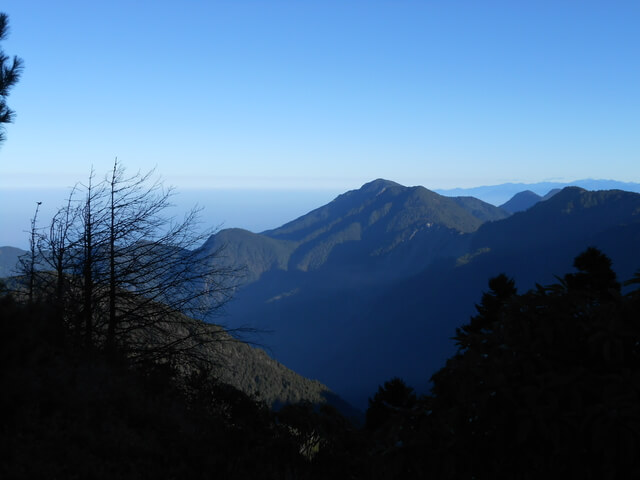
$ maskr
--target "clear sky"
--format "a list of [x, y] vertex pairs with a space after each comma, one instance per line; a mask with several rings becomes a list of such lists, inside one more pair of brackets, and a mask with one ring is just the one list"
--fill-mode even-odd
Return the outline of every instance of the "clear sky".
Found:
[[203, 1], [77, 1], [3, 0], [0, 9], [10, 16], [11, 32], [2, 49], [25, 59], [25, 72], [7, 101], [18, 115], [0, 150], [0, 189], [66, 186], [85, 178], [91, 164], [104, 173], [116, 157], [131, 170], [155, 167], [176, 188], [349, 189], [378, 177], [430, 188], [465, 187], [498, 183], [597, 178], [640, 182], [640, 2], [592, 1], [347, 1]]

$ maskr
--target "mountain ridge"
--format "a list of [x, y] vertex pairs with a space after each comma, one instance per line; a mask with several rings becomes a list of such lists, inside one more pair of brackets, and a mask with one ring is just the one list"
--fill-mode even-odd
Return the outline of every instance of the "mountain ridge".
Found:
[[[421, 231], [403, 243], [403, 247], [394, 249], [382, 255], [388, 262], [379, 270], [372, 266], [371, 257], [360, 256], [357, 263], [344, 263], [342, 270], [326, 268], [294, 274], [291, 270], [279, 274], [281, 278], [271, 275], [239, 292], [237, 304], [232, 307], [231, 316], [276, 332], [270, 342], [275, 356], [304, 375], [318, 378], [333, 388], [354, 404], [364, 407], [367, 394], [386, 379], [399, 375], [414, 385], [425, 385], [429, 377], [454, 350], [450, 340], [455, 328], [470, 316], [488, 279], [502, 272], [515, 276], [519, 285], [528, 289], [536, 279], [553, 281], [555, 273], [572, 269], [567, 261], [591, 244], [614, 251], [613, 257], [622, 274], [630, 275], [629, 265], [640, 265], [640, 254], [633, 249], [635, 239], [640, 233], [640, 195], [620, 190], [592, 192], [576, 187], [567, 187], [544, 202], [538, 202], [527, 210], [493, 221], [484, 222], [475, 230], [450, 232], [439, 239], [450, 249], [436, 244], [434, 235], [420, 238]], [[416, 268], [399, 268], [395, 262], [408, 258], [412, 245], [416, 251], [411, 260]], [[371, 267], [370, 275], [361, 272], [351, 284], [344, 277], [358, 271], [367, 272], [365, 265]], [[259, 291], [267, 285], [271, 288], [270, 303]], [[283, 292], [295, 292], [279, 297], [275, 291], [279, 285], [287, 285]], [[430, 248], [434, 255], [426, 262]], [[357, 376], [361, 385], [353, 385]], [[380, 270], [388, 275], [377, 275]]]
[[500, 205], [506, 202], [516, 194], [525, 190], [530, 190], [538, 195], [543, 195], [554, 189], [561, 189], [567, 186], [576, 186], [590, 190], [606, 190], [617, 189], [640, 193], [640, 183], [634, 182], [624, 182], [615, 180], [599, 179], [591, 179], [590, 178], [566, 182], [549, 181], [533, 183], [506, 183], [495, 185], [489, 185], [465, 188], [437, 189], [433, 190], [443, 195], [450, 196], [470, 195], [493, 205]]
[[618, 190], [588, 191], [578, 187], [568, 187], [525, 210], [513, 214], [472, 197], [446, 197], [421, 187], [407, 187], [379, 178], [277, 228], [257, 234], [241, 229], [226, 229], [209, 238], [202, 249], [227, 247], [220, 261], [247, 265], [247, 280], [228, 307], [229, 326], [249, 326], [274, 333], [265, 341], [276, 360], [306, 377], [316, 378], [353, 404], [363, 407], [376, 386], [394, 376], [401, 376], [414, 385], [426, 385], [430, 376], [454, 350], [450, 339], [456, 327], [468, 318], [489, 278], [503, 272], [515, 278], [519, 288], [531, 288], [534, 281], [554, 281], [554, 275], [572, 269], [568, 261], [588, 246], [596, 246], [611, 256], [624, 280], [640, 265], [640, 194]]
[[[336, 197], [333, 201], [279, 227], [256, 234], [244, 233], [245, 243], [250, 236], [255, 242], [263, 243], [261, 258], [257, 267], [249, 267], [249, 284], [268, 270], [308, 271], [317, 269], [332, 263], [349, 263], [352, 257], [381, 257], [395, 250], [401, 250], [410, 239], [447, 236], [451, 237], [451, 245], [456, 246], [458, 234], [474, 231], [485, 221], [505, 218], [509, 213], [476, 199], [444, 197], [423, 187], [406, 187], [388, 180], [378, 179], [363, 185], [360, 189], [348, 191]], [[208, 240], [207, 247], [223, 244], [222, 238], [230, 234], [224, 230]], [[441, 240], [440, 244], [444, 249], [447, 242]]]

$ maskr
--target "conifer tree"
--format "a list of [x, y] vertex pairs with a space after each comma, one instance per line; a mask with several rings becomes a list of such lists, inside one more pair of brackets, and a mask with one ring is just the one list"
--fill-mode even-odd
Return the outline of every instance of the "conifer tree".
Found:
[[[11, 59], [0, 47], [0, 144], [5, 140], [3, 124], [10, 123], [14, 120], [15, 112], [7, 106], [6, 99], [11, 89], [19, 80], [23, 69], [23, 60], [15, 56]], [[0, 13], [0, 41], [6, 39], [9, 31], [8, 24], [8, 16], [4, 13]]]

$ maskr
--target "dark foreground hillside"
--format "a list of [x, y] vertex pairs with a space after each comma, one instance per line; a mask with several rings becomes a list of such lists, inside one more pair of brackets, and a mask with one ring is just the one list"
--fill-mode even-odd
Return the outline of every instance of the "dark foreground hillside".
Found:
[[[0, 302], [0, 478], [106, 478], [230, 478], [317, 478], [327, 465], [349, 470], [349, 459], [334, 446], [356, 434], [355, 428], [330, 406], [315, 407], [308, 403], [285, 407], [276, 414], [265, 403], [213, 378], [205, 369], [184, 376], [166, 364], [146, 363], [133, 365], [124, 357], [113, 357], [96, 348], [90, 350], [74, 341], [65, 328], [56, 324], [53, 310], [46, 304], [24, 305], [5, 295]], [[320, 453], [309, 454], [311, 448], [320, 449]], [[314, 428], [305, 430], [307, 424]]]
[[7, 295], [0, 299], [0, 478], [272, 478], [437, 479], [638, 478], [640, 469], [640, 271], [623, 289], [611, 267], [610, 259], [592, 247], [574, 259], [575, 271], [558, 278], [557, 283], [518, 294], [514, 281], [503, 274], [491, 279], [473, 318], [456, 332], [457, 353], [433, 377], [432, 393], [420, 397], [399, 378], [388, 380], [370, 399], [364, 427], [357, 428], [330, 406], [315, 407], [308, 403], [287, 406], [276, 412], [231, 386], [215, 380], [204, 368], [189, 375], [152, 362], [131, 365], [124, 356], [105, 355], [98, 347], [89, 349], [75, 342], [46, 304], [21, 305]]

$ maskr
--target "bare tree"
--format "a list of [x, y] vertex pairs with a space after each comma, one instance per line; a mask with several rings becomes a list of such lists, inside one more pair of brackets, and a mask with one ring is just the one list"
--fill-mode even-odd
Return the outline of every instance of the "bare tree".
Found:
[[77, 187], [73, 187], [68, 197], [66, 205], [58, 210], [52, 219], [49, 229], [48, 235], [44, 235], [40, 244], [40, 257], [46, 262], [45, 266], [53, 270], [56, 284], [53, 300], [56, 310], [56, 318], [62, 322], [65, 309], [63, 306], [67, 300], [65, 296], [68, 273], [74, 264], [73, 254], [79, 247], [72, 235], [71, 228], [76, 224], [80, 212], [74, 202]]
[[[83, 335], [89, 345], [98, 346], [113, 351], [117, 348], [125, 351], [134, 358], [154, 359], [195, 355], [203, 342], [212, 342], [223, 337], [220, 327], [207, 323], [231, 296], [237, 285], [241, 270], [221, 264], [222, 250], [205, 251], [200, 247], [213, 231], [199, 231], [199, 209], [194, 208], [180, 220], [167, 216], [174, 190], [165, 187], [153, 172], [128, 176], [116, 159], [111, 173], [101, 182], [96, 183], [92, 172], [86, 185], [79, 184], [71, 193], [66, 204], [53, 219], [47, 235], [43, 235], [41, 254], [43, 261], [55, 274], [50, 276], [55, 285], [50, 287], [63, 318], [75, 325], [82, 324]], [[192, 318], [205, 321], [195, 323]]]
[[29, 303], [33, 304], [36, 278], [36, 266], [38, 254], [40, 237], [37, 225], [37, 219], [40, 206], [43, 202], [37, 201], [35, 212], [30, 222], [29, 251], [20, 257], [19, 260], [20, 269], [22, 274], [26, 280], [27, 286], [27, 298]]
[[[202, 233], [197, 231], [199, 209], [192, 209], [180, 222], [167, 218], [166, 212], [173, 194], [173, 189], [165, 189], [159, 180], [153, 178], [153, 172], [128, 176], [116, 159], [108, 184], [108, 204], [109, 220], [107, 240], [108, 317], [106, 346], [112, 349], [118, 339], [135, 354], [158, 354], [166, 349], [174, 353], [194, 346], [193, 331], [187, 333], [184, 329], [184, 317], [175, 314], [179, 312], [200, 319], [207, 319], [230, 298], [239, 271], [220, 265], [220, 251], [205, 253], [198, 248], [212, 232], [208, 230]], [[171, 338], [171, 342], [159, 342], [153, 340]], [[176, 337], [176, 330], [183, 333]], [[192, 331], [195, 325], [189, 322]]]
[[104, 182], [94, 186], [94, 172], [92, 168], [87, 184], [84, 188], [86, 192], [85, 200], [80, 213], [81, 222], [80, 227], [81, 234], [78, 242], [82, 248], [82, 253], [79, 258], [82, 271], [82, 282], [83, 306], [82, 311], [85, 328], [86, 347], [91, 348], [93, 343], [95, 308], [97, 304], [94, 297], [100, 282], [99, 266], [101, 245], [103, 241], [105, 212], [103, 203], [104, 191]]

